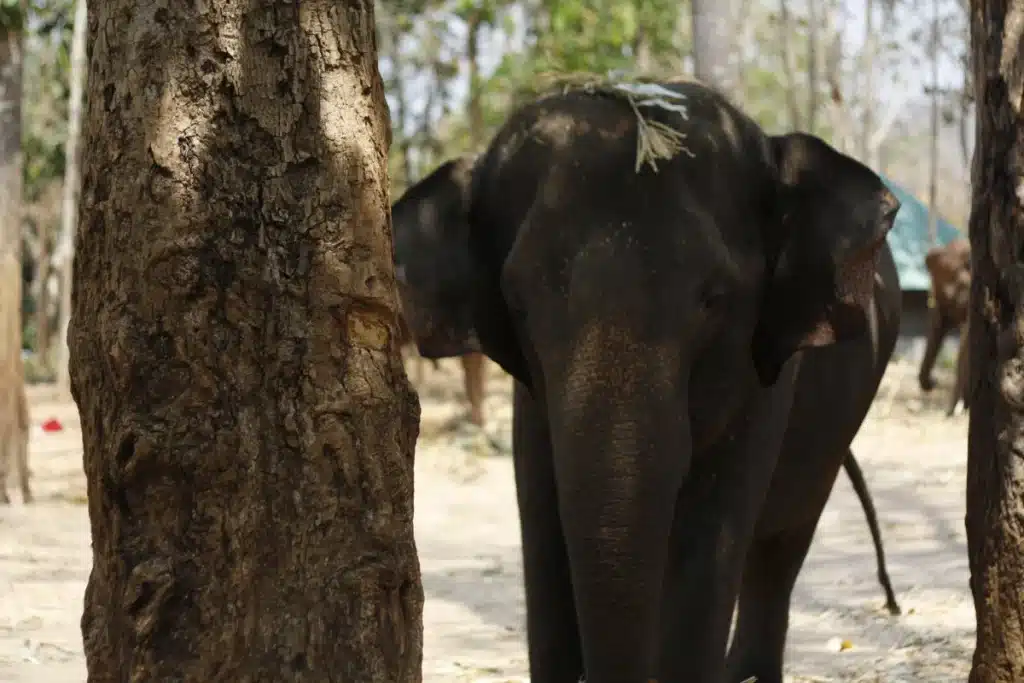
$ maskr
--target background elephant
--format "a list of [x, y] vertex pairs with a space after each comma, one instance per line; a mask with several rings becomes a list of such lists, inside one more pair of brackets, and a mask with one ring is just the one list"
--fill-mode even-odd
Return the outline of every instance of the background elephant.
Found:
[[[465, 239], [464, 221], [437, 211], [437, 207], [456, 206], [461, 213], [466, 210], [461, 204], [463, 192], [457, 182], [434, 184], [421, 182], [408, 190], [392, 207], [392, 228], [396, 259], [399, 266], [398, 278], [402, 312], [399, 326], [400, 346], [405, 346], [419, 339], [424, 340], [416, 346], [421, 356], [434, 361], [435, 367], [438, 358], [451, 356], [451, 342], [442, 338], [445, 331], [437, 329], [430, 315], [430, 308], [422, 305], [423, 300], [443, 300], [446, 283], [444, 274], [449, 266], [459, 267], [458, 258], [454, 264], [446, 263], [443, 255], [436, 261], [427, 261], [417, 256], [423, 251], [423, 244], [436, 239], [447, 226], [463, 226], [462, 239]], [[464, 389], [469, 406], [469, 420], [481, 428], [484, 424], [483, 402], [485, 394], [486, 359], [474, 342], [458, 355], [463, 373]], [[473, 161], [469, 157], [458, 160], [457, 165], [462, 175], [452, 177], [465, 185]], [[410, 280], [403, 271], [408, 268], [412, 270], [414, 281], [427, 284], [413, 290], [405, 284]]]
[[929, 327], [926, 346], [919, 373], [919, 383], [922, 390], [929, 393], [934, 387], [932, 372], [941, 347], [946, 337], [951, 331], [959, 329], [961, 338], [957, 360], [954, 385], [947, 408], [947, 415], [953, 415], [961, 399], [966, 410], [969, 406], [969, 397], [965, 391], [968, 370], [967, 331], [971, 277], [970, 241], [961, 238], [953, 240], [945, 245], [931, 248], [926, 254], [925, 263], [931, 279], [931, 290], [929, 304]]
[[[443, 356], [477, 345], [516, 379], [513, 450], [522, 533], [531, 681], [664, 682], [716, 683], [756, 676], [759, 683], [780, 682], [790, 593], [839, 469], [874, 396], [895, 342], [900, 312], [898, 278], [885, 238], [900, 204], [873, 172], [810, 135], [770, 136], [713, 91], [688, 83], [646, 88], [661, 99], [633, 106], [612, 93], [569, 91], [526, 105], [511, 116], [466, 180], [465, 168], [452, 161], [423, 181], [423, 190], [461, 184], [465, 193], [436, 211], [451, 216], [468, 205], [462, 226], [447, 226], [430, 249], [449, 284], [428, 283], [428, 269], [403, 268], [408, 287], [437, 294], [423, 297], [438, 341], [418, 337]], [[659, 125], [686, 132], [685, 150], [652, 171], [637, 165], [638, 112]], [[739, 597], [739, 616], [727, 672], [725, 655], [731, 615]]]

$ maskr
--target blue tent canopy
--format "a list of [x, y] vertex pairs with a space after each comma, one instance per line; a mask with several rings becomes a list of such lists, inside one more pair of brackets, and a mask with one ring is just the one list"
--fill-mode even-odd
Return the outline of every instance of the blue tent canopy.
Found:
[[[930, 279], [924, 261], [927, 252], [931, 245], [928, 224], [929, 220], [927, 207], [905, 189], [884, 176], [880, 176], [901, 203], [901, 207], [896, 217], [894, 226], [887, 236], [889, 245], [893, 253], [900, 280], [901, 290], [906, 291], [927, 291], [930, 287]], [[937, 238], [939, 243], [943, 245], [955, 239], [967, 236], [939, 216], [937, 223]]]

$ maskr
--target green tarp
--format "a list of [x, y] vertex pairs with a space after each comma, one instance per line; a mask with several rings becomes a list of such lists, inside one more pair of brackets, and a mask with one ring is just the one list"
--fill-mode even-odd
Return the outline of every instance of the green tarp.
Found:
[[[882, 176], [883, 180], [902, 203], [893, 228], [889, 233], [887, 239], [893, 253], [903, 291], [924, 291], [930, 288], [930, 279], [924, 264], [924, 258], [930, 246], [928, 208], [906, 190], [886, 177]], [[937, 223], [937, 236], [939, 244], [945, 244], [956, 238], [967, 236], [939, 216]]]

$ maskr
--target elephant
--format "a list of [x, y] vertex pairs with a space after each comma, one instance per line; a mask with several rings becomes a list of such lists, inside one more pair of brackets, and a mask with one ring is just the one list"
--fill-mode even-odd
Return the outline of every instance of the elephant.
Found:
[[[443, 333], [463, 329], [465, 321], [451, 323], [447, 326], [434, 324], [429, 316], [439, 310], [443, 316], [448, 301], [437, 293], [443, 288], [436, 278], [458, 264], [466, 253], [450, 246], [468, 238], [468, 222], [463, 218], [468, 210], [469, 181], [475, 157], [463, 156], [449, 161], [403, 194], [392, 208], [397, 270], [401, 297], [407, 307], [419, 294], [418, 316], [404, 316], [400, 344], [411, 343], [414, 337], [407, 320], [412, 320], [420, 326], [415, 337], [420, 342], [419, 350], [425, 358], [440, 359], [459, 352], [452, 350], [453, 341]], [[843, 461], [843, 466], [865, 514], [876, 555], [876, 572], [885, 596], [887, 610], [895, 616], [901, 612], [886, 566], [884, 549], [873, 501], [862, 471], [851, 451]], [[471, 371], [464, 366], [468, 394], [472, 405]], [[475, 334], [471, 329], [465, 337], [471, 341], [467, 348], [479, 349]], [[479, 354], [475, 351], [458, 357], [463, 360]], [[475, 393], [482, 396], [482, 378]], [[418, 285], [410, 290], [410, 281]]]
[[[422, 180], [421, 196], [440, 200], [430, 211], [450, 217], [418, 255], [424, 264], [399, 263], [405, 286], [419, 291], [431, 333], [416, 338], [422, 354], [444, 357], [479, 348], [514, 378], [513, 459], [520, 518], [531, 680], [536, 682], [647, 683], [781, 682], [791, 592], [837, 475], [869, 408], [895, 345], [901, 309], [898, 275], [885, 239], [901, 204], [873, 171], [808, 133], [769, 135], [717, 91], [693, 81], [563, 88], [515, 109], [475, 163], [456, 158]], [[639, 162], [650, 131], [676, 131], [678, 146], [646, 144], [668, 152], [654, 168]], [[734, 606], [738, 608], [735, 636], [727, 643]]]
[[[444, 195], [445, 188], [419, 183], [408, 190], [391, 208], [393, 238], [397, 264], [412, 264], [411, 266], [399, 265], [398, 268], [410, 267], [414, 269], [415, 280], [445, 286], [443, 275], [434, 276], [429, 269], [435, 264], [427, 262], [428, 272], [416, 271], [425, 262], [415, 257], [423, 242], [434, 239], [439, 226], [453, 222], [450, 217], [432, 213], [433, 207], [449, 205], [453, 198]], [[398, 275], [401, 312], [399, 316], [399, 346], [403, 347], [412, 343], [419, 337], [425, 340], [417, 345], [422, 357], [432, 359], [436, 368], [438, 358], [445, 357], [444, 348], [436, 349], [438, 338], [429, 318], [424, 317], [424, 308], [418, 304], [418, 297], [438, 297], [439, 290], [431, 289], [421, 290], [402, 285], [409, 279], [400, 271]], [[483, 402], [485, 394], [486, 358], [475, 343], [458, 355], [462, 368], [465, 394], [470, 407], [468, 420], [479, 428], [484, 426]], [[423, 190], [430, 192], [430, 196], [440, 195], [441, 201], [422, 202]]]
[[926, 254], [925, 263], [931, 279], [931, 288], [929, 304], [929, 327], [925, 352], [920, 366], [919, 383], [923, 392], [930, 392], [934, 387], [932, 371], [943, 342], [950, 331], [960, 328], [960, 344], [957, 359], [954, 385], [946, 411], [947, 416], [953, 416], [961, 400], [965, 409], [969, 409], [969, 396], [967, 391], [968, 357], [968, 331], [967, 327], [971, 280], [971, 257], [969, 240], [958, 237], [945, 245], [931, 248]]

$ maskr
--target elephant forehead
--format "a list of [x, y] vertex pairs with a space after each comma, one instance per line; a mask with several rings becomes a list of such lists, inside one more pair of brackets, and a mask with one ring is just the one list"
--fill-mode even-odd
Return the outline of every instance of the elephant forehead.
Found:
[[714, 222], [697, 217], [682, 221], [675, 215], [658, 220], [625, 217], [610, 221], [599, 221], [577, 245], [567, 245], [572, 254], [568, 263], [573, 269], [624, 274], [653, 274], [682, 270], [689, 272], [704, 270], [724, 270], [738, 278], [743, 268], [743, 256], [725, 240], [722, 232]]

